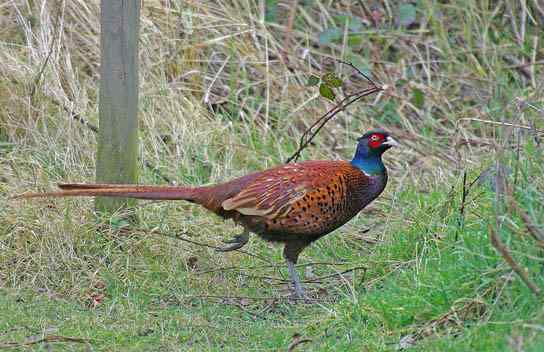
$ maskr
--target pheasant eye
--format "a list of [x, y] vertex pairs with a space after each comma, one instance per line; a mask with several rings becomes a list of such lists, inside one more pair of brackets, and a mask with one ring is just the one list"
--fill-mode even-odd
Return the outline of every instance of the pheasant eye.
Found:
[[378, 148], [381, 144], [381, 143], [384, 138], [384, 137], [378, 134], [374, 134], [370, 136], [369, 141], [369, 146], [372, 148]]

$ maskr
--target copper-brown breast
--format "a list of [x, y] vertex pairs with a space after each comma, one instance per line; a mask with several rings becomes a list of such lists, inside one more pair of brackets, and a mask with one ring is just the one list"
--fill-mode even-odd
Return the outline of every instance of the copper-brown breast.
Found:
[[236, 218], [246, 226], [266, 239], [280, 241], [301, 238], [312, 240], [329, 233], [351, 219], [355, 215], [375, 197], [367, 197], [366, 193], [372, 180], [357, 168], [345, 161], [308, 161], [303, 163], [290, 164], [267, 170], [254, 175], [241, 187], [239, 192], [222, 202], [222, 209], [230, 214], [237, 214]]
[[330, 178], [327, 183], [307, 192], [301, 199], [296, 201], [289, 212], [278, 218], [265, 220], [266, 230], [263, 234], [266, 238], [272, 236], [276, 239], [300, 237], [316, 239], [334, 230], [344, 224], [356, 215], [365, 205], [359, 195], [360, 191], [366, 189], [368, 185], [368, 177], [359, 170], [351, 166], [341, 166]]

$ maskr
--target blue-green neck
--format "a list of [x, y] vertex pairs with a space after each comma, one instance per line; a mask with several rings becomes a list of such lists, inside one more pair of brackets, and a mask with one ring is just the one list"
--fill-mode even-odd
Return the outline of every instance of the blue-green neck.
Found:
[[385, 173], [386, 170], [380, 155], [374, 155], [366, 157], [357, 157], [357, 154], [351, 162], [355, 166], [368, 175], [379, 175]]
[[351, 164], [355, 166], [361, 170], [368, 175], [379, 175], [384, 174], [386, 170], [381, 158], [381, 152], [376, 152], [369, 150], [368, 146], [364, 143], [359, 143], [355, 154]]

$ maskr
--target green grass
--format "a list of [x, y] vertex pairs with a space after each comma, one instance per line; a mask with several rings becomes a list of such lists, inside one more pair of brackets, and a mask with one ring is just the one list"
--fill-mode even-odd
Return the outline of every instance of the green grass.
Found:
[[[327, 277], [305, 285], [316, 303], [295, 305], [288, 298], [287, 272], [279, 248], [252, 237], [244, 252], [219, 253], [208, 247], [170, 237], [181, 233], [184, 239], [214, 246], [241, 229], [185, 202], [142, 202], [127, 214], [137, 219], [137, 226], [128, 224], [125, 214], [95, 215], [91, 199], [8, 200], [9, 196], [29, 190], [52, 190], [56, 181], [93, 181], [95, 134], [65, 112], [72, 110], [94, 125], [97, 121], [97, 72], [99, 60], [97, 3], [73, 1], [42, 7], [42, 1], [18, 1], [0, 8], [5, 23], [0, 30], [0, 106], [0, 346], [23, 350], [133, 350], [246, 351], [287, 350], [296, 335], [310, 340], [294, 348], [301, 351], [391, 351], [403, 346], [407, 351], [543, 351], [544, 310], [541, 297], [536, 297], [490, 243], [489, 225], [494, 229], [533, 283], [544, 290], [544, 255], [521, 216], [496, 191], [495, 163], [503, 166], [518, 205], [541, 232], [544, 224], [543, 85], [543, 9], [534, 2], [492, 1], [417, 2], [417, 24], [407, 29], [398, 26], [399, 1], [374, 2], [382, 17], [375, 26], [360, 1], [300, 1], [290, 37], [289, 67], [279, 60], [287, 32], [288, 2], [266, 2], [271, 14], [263, 25], [259, 6], [247, 1], [182, 3], [146, 1], [142, 10], [140, 130], [142, 159], [155, 165], [160, 173], [182, 184], [215, 183], [283, 162], [295, 149], [303, 130], [332, 106], [305, 85], [308, 75], [333, 70], [347, 78], [349, 70], [333, 65], [329, 58], [352, 58], [388, 88], [387, 93], [354, 106], [331, 121], [303, 155], [303, 159], [351, 158], [357, 136], [374, 126], [388, 129], [404, 146], [384, 155], [391, 179], [384, 194], [348, 224], [313, 244], [301, 256], [299, 271], [307, 279]], [[319, 33], [335, 25], [349, 36], [319, 43]], [[141, 164], [141, 183], [164, 184], [164, 179]], [[346, 16], [367, 21], [344, 31]], [[463, 173], [471, 184], [462, 209]], [[361, 79], [345, 78], [348, 91], [362, 85]], [[60, 24], [64, 25], [59, 45], [52, 45]], [[192, 13], [193, 33], [181, 24]], [[206, 95], [214, 107], [202, 102]]]

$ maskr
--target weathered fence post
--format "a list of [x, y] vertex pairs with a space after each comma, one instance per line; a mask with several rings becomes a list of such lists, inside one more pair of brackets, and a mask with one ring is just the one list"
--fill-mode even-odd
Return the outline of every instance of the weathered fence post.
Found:
[[[101, 56], [99, 110], [99, 130], [96, 167], [96, 179], [98, 183], [137, 183], [138, 123], [137, 117], [138, 107], [138, 49], [140, 6], [140, 0], [101, 0], [100, 8], [101, 12]], [[95, 202], [98, 211], [113, 211], [127, 205], [127, 199], [109, 198], [98, 197]]]

